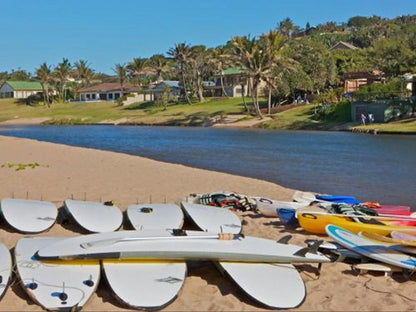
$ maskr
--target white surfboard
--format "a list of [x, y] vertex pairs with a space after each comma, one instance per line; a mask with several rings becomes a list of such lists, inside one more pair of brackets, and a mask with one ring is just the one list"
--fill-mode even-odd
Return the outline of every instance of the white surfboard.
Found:
[[38, 249], [62, 240], [62, 238], [40, 237], [27, 237], [19, 240], [15, 248], [15, 261], [17, 268], [17, 272], [22, 286], [30, 298], [45, 309], [50, 310], [61, 310], [73, 308], [82, 308], [96, 290], [99, 282], [100, 272], [100, 266], [99, 261], [94, 260], [80, 263], [61, 261], [55, 263], [38, 261], [33, 256]]
[[363, 255], [381, 262], [407, 269], [416, 270], [416, 258], [410, 256], [400, 252], [390, 246], [372, 241], [331, 224], [326, 226], [326, 231], [329, 236], [343, 246]]
[[127, 211], [127, 216], [130, 222], [134, 229], [138, 230], [147, 229], [162, 229], [173, 228], [178, 229], [182, 227], [184, 221], [184, 217], [183, 213], [181, 209], [178, 205], [172, 204], [166, 203], [168, 204], [142, 204], [132, 205], [128, 206]]
[[314, 194], [311, 192], [300, 191], [296, 190], [292, 198], [293, 198], [294, 201], [299, 202], [307, 203], [309, 204], [314, 201], [316, 201], [316, 199], [315, 194]]
[[68, 199], [64, 203], [64, 208], [66, 213], [80, 226], [85, 230], [93, 233], [115, 231], [120, 228], [123, 221], [123, 216], [119, 208], [114, 205], [108, 205], [98, 202], [84, 201]]
[[256, 208], [259, 212], [265, 216], [270, 217], [277, 217], [277, 210], [283, 208], [290, 208], [295, 209], [307, 207], [309, 203], [300, 202], [295, 202], [279, 201], [261, 197], [254, 197], [254, 199], [256, 203]]
[[359, 270], [361, 274], [365, 274], [370, 271], [383, 272], [384, 272], [385, 276], [390, 276], [395, 272], [403, 272], [403, 268], [402, 268], [392, 265], [385, 263], [379, 263], [369, 262], [367, 263], [360, 263], [353, 266], [353, 268]]
[[[118, 300], [131, 307], [141, 309], [160, 309], [174, 301], [183, 285], [187, 271], [186, 261], [121, 261], [103, 260], [102, 262], [104, 271], [108, 282], [114, 294]], [[155, 229], [178, 229], [182, 227], [184, 219], [183, 213], [179, 206], [172, 204], [146, 204], [144, 205], [132, 205], [127, 208], [127, 215], [131, 224], [136, 230]]]
[[8, 224], [19, 232], [28, 233], [39, 233], [47, 230], [55, 224], [57, 216], [57, 209], [55, 205], [50, 202], [44, 201], [20, 199], [6, 198], [1, 200], [1, 213]]
[[231, 233], [237, 234], [241, 232], [241, 221], [239, 217], [234, 213], [228, 209], [204, 205], [182, 202], [181, 204], [183, 209], [185, 213], [201, 230], [210, 232]]
[[290, 264], [262, 263], [248, 263], [226, 262], [217, 263], [219, 270], [227, 275], [250, 297], [256, 301], [270, 308], [293, 308], [299, 306], [304, 300], [306, 293], [304, 283], [300, 275], [294, 266]]
[[4, 244], [0, 243], [0, 299], [3, 297], [8, 287], [11, 278], [12, 272], [12, 260], [11, 255], [9, 250]]
[[[91, 234], [67, 238], [39, 249], [36, 255], [36, 259], [66, 259], [121, 259], [152, 260], [156, 259], [169, 260], [199, 260], [257, 262], [293, 263], [298, 262], [329, 262], [328, 258], [318, 253], [311, 253], [310, 249], [290, 244], [279, 243], [273, 240], [232, 234], [216, 234], [214, 238], [209, 232], [190, 231], [174, 236], [173, 230], [143, 230], [141, 231], [122, 231]], [[219, 239], [218, 237], [230, 236], [229, 239]]]

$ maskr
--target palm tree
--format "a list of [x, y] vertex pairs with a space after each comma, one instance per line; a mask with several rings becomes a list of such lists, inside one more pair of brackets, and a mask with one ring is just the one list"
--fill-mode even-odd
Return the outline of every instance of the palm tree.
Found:
[[185, 97], [188, 103], [191, 104], [191, 101], [188, 95], [188, 85], [186, 77], [189, 73], [188, 70], [190, 69], [191, 47], [185, 43], [177, 43], [174, 47], [169, 49], [168, 54], [173, 57], [173, 58], [177, 63], [177, 68], [179, 75], [181, 78], [181, 83], [184, 89]]
[[50, 107], [49, 96], [48, 84], [49, 84], [52, 78], [51, 73], [51, 69], [49, 65], [48, 66], [46, 62], [42, 63], [39, 68], [35, 70], [36, 75], [42, 87], [43, 92], [44, 104]]
[[259, 107], [259, 86], [260, 82], [267, 74], [270, 70], [271, 66], [270, 67], [271, 62], [269, 60], [267, 51], [263, 51], [262, 47], [255, 38], [250, 39], [250, 37], [242, 36], [244, 37], [236, 37], [231, 40], [233, 48], [232, 52], [235, 63], [242, 68], [243, 72], [247, 77], [255, 111], [258, 117], [262, 119], [264, 118]]
[[215, 70], [215, 73], [220, 75], [220, 81], [222, 93], [223, 96], [228, 97], [228, 95], [224, 87], [224, 78], [223, 80], [224, 69], [230, 65], [231, 65], [229, 50], [224, 46], [220, 46], [218, 47], [210, 50], [209, 62], [211, 63]]
[[163, 55], [159, 54], [154, 54], [156, 55], [151, 56], [148, 63], [148, 67], [156, 76], [157, 81], [161, 81], [163, 79], [162, 75], [168, 71], [168, 61]]
[[137, 82], [140, 86], [141, 82], [141, 75], [146, 72], [147, 65], [148, 63], [148, 59], [144, 58], [134, 58], [131, 62], [127, 64], [126, 69], [132, 77], [136, 77], [137, 78]]
[[[287, 61], [282, 55], [282, 50], [285, 44], [285, 37], [275, 30], [271, 30], [266, 34], [261, 36], [259, 44], [262, 46], [263, 51], [266, 55], [269, 63], [268, 66], [268, 74], [273, 74], [271, 69], [275, 66], [280, 65], [280, 67], [290, 67], [290, 65]], [[271, 99], [273, 84], [273, 75], [263, 75], [263, 79], [268, 83], [268, 114], [272, 113], [271, 112]]]
[[88, 86], [92, 79], [94, 71], [89, 67], [88, 61], [84, 60], [78, 60], [80, 61], [74, 63], [74, 75], [77, 79], [81, 80], [84, 85]]
[[58, 88], [62, 102], [66, 102], [66, 92], [65, 85], [67, 81], [67, 80], [70, 76], [72, 71], [72, 67], [68, 59], [64, 58], [63, 58], [62, 62], [58, 64], [55, 68], [53, 72], [53, 75], [56, 79], [58, 83]]
[[115, 63], [115, 68], [111, 69], [116, 73], [119, 83], [120, 83], [120, 87], [122, 92], [122, 96], [123, 96], [124, 86], [125, 81], [127, 77], [127, 69], [126, 65], [118, 63], [116, 65]]

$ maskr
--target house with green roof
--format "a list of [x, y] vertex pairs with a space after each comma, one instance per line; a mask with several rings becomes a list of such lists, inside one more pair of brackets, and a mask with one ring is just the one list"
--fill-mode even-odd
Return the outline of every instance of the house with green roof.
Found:
[[34, 81], [5, 81], [0, 88], [0, 98], [10, 98], [23, 99], [28, 97], [31, 95], [43, 92], [40, 82]]
[[[248, 87], [247, 82], [244, 76], [241, 68], [237, 67], [231, 67], [233, 68], [228, 68], [217, 74], [216, 77], [215, 86], [205, 87], [205, 89], [210, 89], [214, 96], [223, 96], [225, 91], [227, 96], [232, 97], [242, 97], [244, 89], [244, 96], [247, 96], [248, 92]], [[222, 89], [222, 85], [224, 87], [224, 91]]]

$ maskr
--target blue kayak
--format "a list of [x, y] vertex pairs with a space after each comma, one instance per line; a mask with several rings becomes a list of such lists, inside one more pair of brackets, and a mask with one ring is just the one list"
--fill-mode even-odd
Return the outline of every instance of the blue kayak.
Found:
[[358, 204], [361, 202], [356, 199], [356, 198], [352, 196], [342, 195], [316, 195], [315, 198], [319, 200], [330, 201], [328, 202], [339, 203], [354, 204]]

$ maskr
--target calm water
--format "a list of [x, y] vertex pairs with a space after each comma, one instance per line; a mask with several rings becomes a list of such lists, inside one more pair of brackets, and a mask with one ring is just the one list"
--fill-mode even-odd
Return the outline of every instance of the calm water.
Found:
[[410, 205], [416, 211], [416, 136], [384, 135], [376, 136], [355, 134], [344, 132], [280, 131], [198, 128], [121, 126], [35, 126], [17, 127], [0, 127], [0, 134], [28, 138], [77, 146], [108, 150], [142, 156], [163, 161], [236, 174], [270, 181], [292, 188], [332, 194], [354, 195], [363, 202], [369, 200], [390, 204]]

